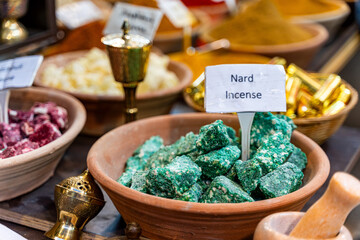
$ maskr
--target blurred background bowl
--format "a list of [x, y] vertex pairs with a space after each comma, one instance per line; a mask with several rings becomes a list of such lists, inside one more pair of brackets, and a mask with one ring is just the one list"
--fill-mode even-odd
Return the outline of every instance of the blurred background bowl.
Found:
[[[303, 68], [306, 68], [317, 52], [326, 41], [329, 35], [326, 29], [322, 26], [318, 24], [297, 24], [308, 31], [314, 36], [312, 38], [304, 41], [286, 44], [272, 45], [251, 45], [232, 43], [230, 41], [230, 50], [237, 52], [250, 53], [254, 53], [271, 57], [275, 57], [277, 56], [285, 58], [287, 62], [291, 62]], [[205, 27], [202, 31], [201, 38], [208, 43], [219, 39], [214, 38], [211, 34], [212, 29], [216, 28], [218, 26], [214, 25]]]
[[54, 173], [56, 167], [63, 155], [74, 139], [80, 132], [84, 125], [86, 117], [86, 113], [82, 104], [75, 98], [67, 94], [54, 90], [42, 88], [36, 88], [32, 87], [23, 89], [11, 90], [9, 108], [17, 110], [29, 110], [35, 102], [46, 102], [50, 101], [54, 102], [58, 105], [64, 107], [68, 113], [68, 127], [61, 137], [33, 151], [5, 159], [1, 159], [0, 164], [0, 201], [8, 200], [31, 191], [46, 182]]
[[336, 6], [336, 9], [326, 12], [315, 14], [301, 15], [293, 16], [292, 15], [291, 20], [296, 23], [307, 23], [312, 22], [320, 24], [326, 28], [329, 34], [329, 39], [332, 39], [335, 35], [346, 18], [350, 13], [350, 9], [348, 5], [347, 5], [345, 1], [328, 1], [332, 4]]
[[[239, 130], [239, 122], [237, 116], [220, 114], [193, 113], [174, 115], [160, 116], [137, 121], [117, 128], [100, 138], [90, 149], [87, 160], [87, 164], [91, 173], [107, 193], [126, 222], [136, 222], [141, 226], [143, 235], [152, 239], [242, 239], [251, 236], [260, 220], [270, 214], [282, 211], [300, 211], [304, 205], [325, 181], [329, 173], [329, 161], [323, 150], [309, 138], [296, 131], [292, 134], [292, 142], [306, 153], [309, 161], [304, 173], [303, 186], [295, 192], [277, 198], [248, 203], [209, 204], [188, 202], [162, 198], [142, 193], [126, 187], [115, 181], [123, 173], [127, 159], [132, 155], [135, 149], [151, 136], [158, 135], [164, 139], [164, 144], [174, 143], [180, 137], [191, 131], [197, 133], [200, 127], [221, 118], [227, 125]], [[114, 142], [119, 143], [114, 146]]]
[[[125, 118], [123, 113], [125, 105], [124, 98], [123, 96], [118, 96], [100, 95], [76, 93], [67, 91], [67, 93], [79, 99], [84, 104], [87, 113], [87, 117], [83, 132], [83, 133], [91, 135], [99, 136], [125, 122]], [[171, 61], [167, 69], [174, 72], [180, 81], [180, 83], [175, 87], [143, 94], [137, 96], [138, 119], [169, 113], [172, 106], [181, 95], [183, 89], [192, 82], [192, 72], [187, 66], [181, 63], [173, 61]], [[76, 59], [85, 55], [87, 51], [76, 51], [52, 56], [44, 60], [35, 78], [34, 84], [38, 86], [47, 87], [46, 85], [42, 84], [40, 80], [43, 70], [50, 65], [63, 66]]]

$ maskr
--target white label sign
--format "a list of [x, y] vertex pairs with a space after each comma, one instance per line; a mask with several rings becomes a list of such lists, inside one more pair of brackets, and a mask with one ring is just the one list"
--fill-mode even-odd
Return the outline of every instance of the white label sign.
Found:
[[0, 64], [0, 90], [12, 88], [16, 88], [29, 87], [31, 86], [34, 80], [37, 71], [43, 59], [43, 56], [38, 55], [29, 56], [21, 57], [13, 59], [1, 61]]
[[157, 0], [159, 8], [164, 11], [165, 14], [169, 19], [174, 26], [178, 28], [182, 28], [184, 27], [193, 25], [196, 21], [196, 19], [194, 16], [183, 3], [179, 0]]
[[104, 34], [118, 33], [123, 32], [121, 28], [123, 24], [124, 20], [128, 19], [130, 26], [130, 33], [140, 35], [150, 40], [153, 40], [156, 31], [160, 23], [163, 14], [160, 10], [153, 8], [139, 6], [123, 3], [116, 3], [109, 20], [104, 30]]
[[279, 65], [255, 64], [223, 64], [225, 65], [208, 66], [205, 70], [205, 75], [206, 79], [205, 86], [205, 106], [206, 112], [222, 112], [226, 113], [233, 112], [265, 112], [269, 111], [286, 112], [285, 79], [285, 71], [283, 67]]
[[103, 15], [101, 11], [93, 2], [89, 1], [81, 1], [77, 2], [66, 4], [62, 6], [56, 10], [56, 15], [57, 19], [63, 23], [66, 27], [70, 29], [74, 29], [93, 21], [102, 19]]

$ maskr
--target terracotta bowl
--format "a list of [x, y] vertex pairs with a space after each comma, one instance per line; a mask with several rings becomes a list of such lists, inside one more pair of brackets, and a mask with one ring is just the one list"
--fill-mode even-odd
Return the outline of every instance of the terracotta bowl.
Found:
[[291, 20], [297, 23], [301, 23], [314, 22], [320, 24], [326, 28], [329, 33], [330, 39], [334, 37], [342, 23], [344, 22], [346, 18], [350, 13], [350, 9], [345, 1], [329, 1], [333, 4], [337, 6], [338, 7], [334, 10], [322, 13], [296, 16], [291, 17]]
[[86, 117], [86, 113], [82, 104], [75, 98], [59, 91], [41, 88], [25, 88], [11, 91], [9, 107], [13, 109], [19, 109], [28, 110], [36, 102], [43, 102], [52, 101], [68, 110], [69, 127], [61, 137], [44, 146], [27, 153], [5, 159], [1, 159], [0, 164], [0, 201], [8, 200], [31, 191], [46, 182], [54, 173], [56, 167], [63, 155], [65, 151], [70, 145], [74, 139], [80, 132], [84, 125]]
[[132, 154], [135, 149], [151, 136], [160, 135], [164, 140], [166, 144], [174, 143], [178, 138], [190, 131], [198, 132], [199, 128], [218, 119], [222, 119], [224, 123], [239, 130], [239, 122], [236, 116], [230, 115], [197, 113], [187, 114], [171, 115], [155, 117], [137, 121], [117, 128], [103, 136], [91, 147], [87, 160], [88, 167], [91, 173], [107, 193], [126, 222], [136, 221], [143, 230], [143, 235], [152, 239], [243, 239], [251, 236], [260, 220], [270, 214], [283, 211], [299, 211], [310, 198], [320, 187], [325, 181], [329, 173], [329, 161], [323, 150], [313, 141], [297, 131], [293, 132], [292, 142], [306, 153], [308, 158], [308, 164], [305, 171], [304, 184], [300, 189], [288, 195], [272, 199], [249, 203], [219, 204], [194, 203], [157, 197], [132, 190], [116, 182], [117, 178], [122, 174], [127, 160]]
[[[97, 95], [76, 93], [65, 91], [67, 93], [79, 99], [84, 105], [88, 116], [82, 133], [99, 136], [112, 129], [124, 123], [125, 119], [123, 113], [125, 105], [124, 98], [123, 96], [115, 96]], [[175, 87], [154, 92], [143, 94], [137, 97], [137, 105], [139, 110], [138, 115], [138, 119], [164, 114], [168, 114], [173, 104], [181, 95], [183, 89], [191, 83], [192, 79], [192, 72], [187, 66], [181, 63], [173, 61], [170, 61], [168, 68], [169, 70], [174, 72], [181, 82]], [[40, 80], [43, 70], [52, 63], [58, 66], [64, 66], [70, 62], [84, 55], [88, 51], [77, 51], [57, 55], [47, 58], [43, 62], [35, 78], [34, 84], [37, 86], [48, 87], [41, 83]]]
[[[318, 24], [298, 24], [309, 31], [313, 36], [313, 38], [304, 41], [287, 44], [273, 45], [250, 45], [230, 43], [230, 50], [238, 52], [254, 53], [271, 57], [279, 56], [285, 58], [289, 62], [294, 63], [302, 68], [306, 68], [314, 56], [323, 44], [325, 43], [329, 36], [327, 30], [322, 26]], [[211, 30], [217, 26], [212, 26], [204, 29], [201, 36], [202, 39], [207, 42], [211, 42], [217, 39], [211, 35]]]

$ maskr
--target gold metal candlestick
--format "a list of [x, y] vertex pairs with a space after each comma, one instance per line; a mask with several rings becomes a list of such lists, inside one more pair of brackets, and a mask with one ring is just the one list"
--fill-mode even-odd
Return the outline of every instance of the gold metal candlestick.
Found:
[[130, 27], [128, 22], [124, 21], [122, 28], [124, 34], [111, 34], [107, 35], [101, 39], [102, 43], [106, 45], [109, 56], [111, 66], [114, 77], [117, 82], [121, 82], [125, 93], [125, 122], [127, 123], [136, 120], [136, 115], [138, 110], [136, 106], [136, 90], [139, 82], [143, 81], [146, 72], [148, 59], [151, 48], [151, 41], [141, 36], [129, 34]]
[[57, 211], [57, 220], [52, 229], [45, 233], [45, 236], [52, 239], [72, 240], [76, 240], [80, 239], [81, 231], [88, 221], [89, 221], [98, 214], [103, 207], [105, 203], [101, 190], [87, 169], [80, 176], [70, 177], [57, 184], [55, 188], [55, 199], [54, 199]]

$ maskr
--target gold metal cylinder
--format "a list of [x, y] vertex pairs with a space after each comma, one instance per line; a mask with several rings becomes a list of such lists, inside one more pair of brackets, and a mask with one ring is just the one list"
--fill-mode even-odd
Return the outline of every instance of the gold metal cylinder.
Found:
[[297, 111], [297, 116], [301, 118], [312, 117], [319, 115], [317, 110], [313, 109], [310, 104], [312, 97], [309, 93], [302, 89], [302, 90], [299, 91], [298, 96], [298, 102]]
[[288, 72], [289, 76], [295, 76], [299, 78], [302, 82], [309, 90], [310, 92], [314, 93], [318, 91], [320, 89], [321, 85], [318, 81], [313, 78], [307, 73], [303, 70], [294, 64], [290, 64], [287, 69], [287, 74]]
[[290, 89], [288, 93], [287, 100], [287, 109], [291, 109], [295, 110], [297, 106], [297, 96], [299, 92], [301, 85], [302, 84], [300, 79], [296, 77], [290, 77], [289, 80], [292, 84], [291, 83]]
[[342, 84], [339, 89], [340, 89], [340, 93], [336, 100], [329, 106], [323, 110], [323, 115], [325, 115], [326, 116], [335, 114], [339, 112], [346, 107], [346, 105], [349, 101], [351, 97], [351, 91], [347, 88], [346, 88], [345, 84]]
[[312, 100], [311, 101], [312, 106], [316, 108], [321, 109], [320, 110], [329, 106], [333, 99], [331, 98], [334, 94], [335, 92], [340, 86], [342, 82], [341, 77], [335, 74], [331, 74], [323, 84], [319, 90], [315, 93]]

